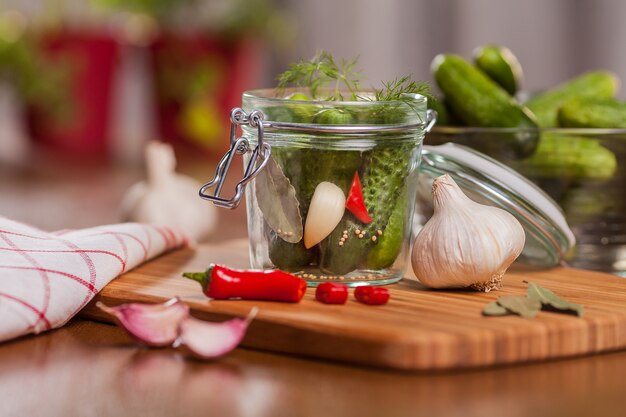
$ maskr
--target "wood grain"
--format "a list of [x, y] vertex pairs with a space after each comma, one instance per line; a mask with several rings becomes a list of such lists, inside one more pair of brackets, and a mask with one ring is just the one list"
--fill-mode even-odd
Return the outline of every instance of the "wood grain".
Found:
[[[390, 287], [391, 301], [385, 306], [364, 306], [351, 299], [345, 307], [324, 305], [313, 300], [313, 290], [309, 289], [303, 301], [298, 304], [263, 302], [210, 300], [203, 296], [197, 283], [179, 277], [182, 271], [204, 269], [208, 263], [223, 263], [236, 267], [247, 267], [247, 249], [245, 241], [240, 240], [218, 245], [201, 246], [196, 251], [180, 250], [163, 256], [114, 280], [95, 298], [110, 305], [133, 301], [160, 302], [177, 294], [189, 304], [195, 316], [209, 320], [220, 320], [235, 316], [243, 316], [254, 306], [261, 308], [243, 344], [252, 348], [389, 368], [412, 370], [450, 369], [513, 363], [559, 358], [622, 349], [626, 347], [626, 280], [606, 274], [563, 268], [541, 271], [517, 270], [506, 273], [504, 290], [486, 294], [463, 291], [428, 291], [412, 278]], [[550, 289], [571, 301], [585, 305], [585, 318], [546, 312], [541, 312], [533, 321], [514, 316], [500, 317], [482, 317], [481, 312], [485, 304], [501, 295], [524, 294], [527, 286], [524, 280], [535, 282]], [[108, 320], [92, 303], [81, 313], [86, 317]]]

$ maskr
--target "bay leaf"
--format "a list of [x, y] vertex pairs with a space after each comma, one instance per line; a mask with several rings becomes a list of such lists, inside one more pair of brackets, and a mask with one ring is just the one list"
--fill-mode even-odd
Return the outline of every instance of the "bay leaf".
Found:
[[528, 297], [540, 301], [543, 306], [558, 311], [575, 315], [582, 317], [584, 313], [584, 308], [581, 304], [572, 303], [558, 296], [548, 289], [540, 286], [532, 282], [528, 282]]
[[270, 158], [267, 165], [258, 175], [255, 180], [255, 190], [257, 202], [267, 224], [276, 232], [277, 236], [290, 243], [297, 243], [303, 238], [303, 223], [298, 200], [297, 201], [295, 190], [281, 168], [272, 156]]
[[538, 314], [541, 309], [542, 304], [539, 300], [525, 296], [502, 296], [497, 299], [497, 303], [501, 306], [514, 313], [526, 318], [534, 318]]
[[490, 316], [498, 316], [509, 315], [513, 313], [511, 312], [497, 303], [497, 301], [493, 301], [485, 306], [482, 312], [483, 315]]

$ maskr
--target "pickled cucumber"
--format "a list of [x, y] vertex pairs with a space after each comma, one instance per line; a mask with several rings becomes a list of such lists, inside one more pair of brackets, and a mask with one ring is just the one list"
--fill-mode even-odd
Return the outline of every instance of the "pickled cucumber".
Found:
[[270, 106], [263, 108], [265, 119], [277, 122], [290, 123], [312, 123], [315, 115], [320, 111], [320, 107], [316, 102], [306, 103], [311, 100], [308, 96], [302, 93], [296, 92], [289, 96], [288, 99], [296, 102], [291, 104], [270, 107]]
[[[345, 274], [357, 268], [365, 262], [370, 251], [375, 246], [377, 241], [372, 241], [372, 236], [378, 236], [377, 230], [381, 230], [384, 235], [396, 203], [405, 186], [406, 178], [411, 171], [416, 158], [414, 145], [378, 147], [364, 157], [364, 170], [362, 174], [362, 187], [365, 204], [373, 221], [367, 225], [363, 224], [350, 213], [346, 212], [343, 219], [331, 234], [320, 243], [320, 258], [319, 263], [321, 271], [331, 274]], [[343, 235], [345, 230], [348, 236], [343, 245], [339, 245], [339, 241]], [[362, 233], [364, 237], [358, 237]]]
[[613, 98], [602, 98], [580, 97], [567, 102], [559, 109], [558, 114], [559, 124], [563, 127], [588, 128], [626, 128], [626, 103], [617, 100]]
[[313, 121], [315, 123], [325, 125], [347, 125], [353, 122], [353, 117], [348, 111], [341, 109], [325, 109], [315, 114]]
[[[272, 154], [295, 189], [300, 208], [301, 219], [306, 220], [309, 205], [315, 189], [320, 182], [329, 181], [341, 188], [347, 196], [354, 173], [360, 168], [362, 155], [360, 151], [330, 150], [309, 148], [281, 147], [272, 147]], [[318, 252], [317, 248], [306, 249], [302, 241], [294, 244], [285, 241], [271, 231], [269, 242], [269, 253], [270, 259], [278, 268], [293, 271], [300, 270], [316, 261]]]
[[521, 162], [516, 168], [523, 174], [532, 178], [551, 178], [573, 180], [587, 179], [604, 180], [611, 178], [617, 170], [617, 161], [614, 153], [600, 144], [599, 141], [589, 138], [563, 135], [551, 133], [544, 133], [541, 137], [539, 144], [533, 156]]
[[274, 266], [282, 270], [293, 272], [299, 271], [316, 260], [316, 248], [306, 249], [302, 240], [297, 243], [291, 243], [287, 242], [270, 229], [269, 232], [269, 248], [268, 255]]
[[398, 198], [383, 234], [377, 237], [376, 243], [368, 254], [365, 268], [374, 270], [383, 269], [392, 266], [401, 251], [405, 239], [405, 235], [407, 216], [407, 206], [406, 189]]
[[515, 95], [519, 88], [523, 77], [521, 65], [513, 53], [508, 48], [496, 45], [486, 45], [478, 48], [473, 52], [475, 65], [511, 95]]
[[584, 74], [568, 81], [528, 101], [526, 105], [535, 115], [538, 123], [540, 127], [558, 127], [558, 121], [557, 114], [560, 107], [570, 100], [579, 97], [587, 97], [606, 98], [613, 97], [617, 92], [619, 85], [619, 80], [615, 74], [605, 71], [592, 71]]
[[531, 113], [514, 99], [501, 87], [481, 71], [459, 56], [448, 54], [446, 55], [438, 55], [433, 61], [433, 70], [436, 81], [444, 95], [446, 102], [457, 116], [468, 126], [487, 127], [536, 128], [536, 124]]

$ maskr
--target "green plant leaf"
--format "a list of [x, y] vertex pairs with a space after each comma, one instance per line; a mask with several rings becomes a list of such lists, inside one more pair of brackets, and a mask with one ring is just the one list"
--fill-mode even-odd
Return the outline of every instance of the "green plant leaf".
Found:
[[513, 314], [512, 312], [503, 307], [496, 302], [498, 301], [493, 301], [485, 306], [482, 312], [483, 315], [490, 316], [500, 316]]
[[526, 318], [534, 318], [538, 314], [541, 309], [542, 304], [538, 299], [522, 296], [502, 296], [497, 299], [497, 304], [516, 314]]
[[542, 287], [532, 282], [529, 282], [528, 287], [528, 297], [537, 300], [542, 304], [544, 308], [551, 309], [561, 312], [572, 314], [582, 317], [584, 313], [584, 307], [579, 304], [571, 303], [555, 294], [550, 290]]
[[267, 165], [259, 174], [255, 180], [255, 190], [257, 202], [266, 222], [276, 233], [280, 237], [284, 240], [291, 243], [297, 243], [303, 238], [303, 224], [298, 202], [294, 188], [273, 157], [270, 157]]

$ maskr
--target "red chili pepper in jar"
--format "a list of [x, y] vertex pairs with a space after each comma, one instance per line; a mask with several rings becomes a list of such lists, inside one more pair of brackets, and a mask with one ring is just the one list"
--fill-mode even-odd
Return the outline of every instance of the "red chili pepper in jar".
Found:
[[307, 285], [305, 280], [283, 271], [277, 270], [258, 271], [254, 270], [238, 270], [219, 265], [211, 265], [205, 272], [183, 273], [184, 277], [197, 281], [201, 284], [204, 294], [213, 299], [228, 299], [237, 298], [247, 300], [257, 300], [291, 302], [299, 302], [305, 294]]
[[370, 305], [382, 305], [387, 303], [390, 297], [389, 291], [386, 288], [374, 286], [360, 286], [355, 289], [354, 293], [355, 297], [359, 302]]
[[372, 218], [368, 215], [367, 209], [365, 205], [364, 200], [361, 183], [359, 178], [358, 171], [356, 171], [353, 180], [348, 196], [346, 200], [346, 209], [350, 211], [354, 216], [364, 224], [368, 224], [372, 222]]
[[337, 283], [325, 282], [327, 283], [322, 283], [317, 286], [315, 294], [315, 298], [316, 300], [326, 304], [345, 304], [347, 300], [348, 296], [348, 288], [346, 285]]

